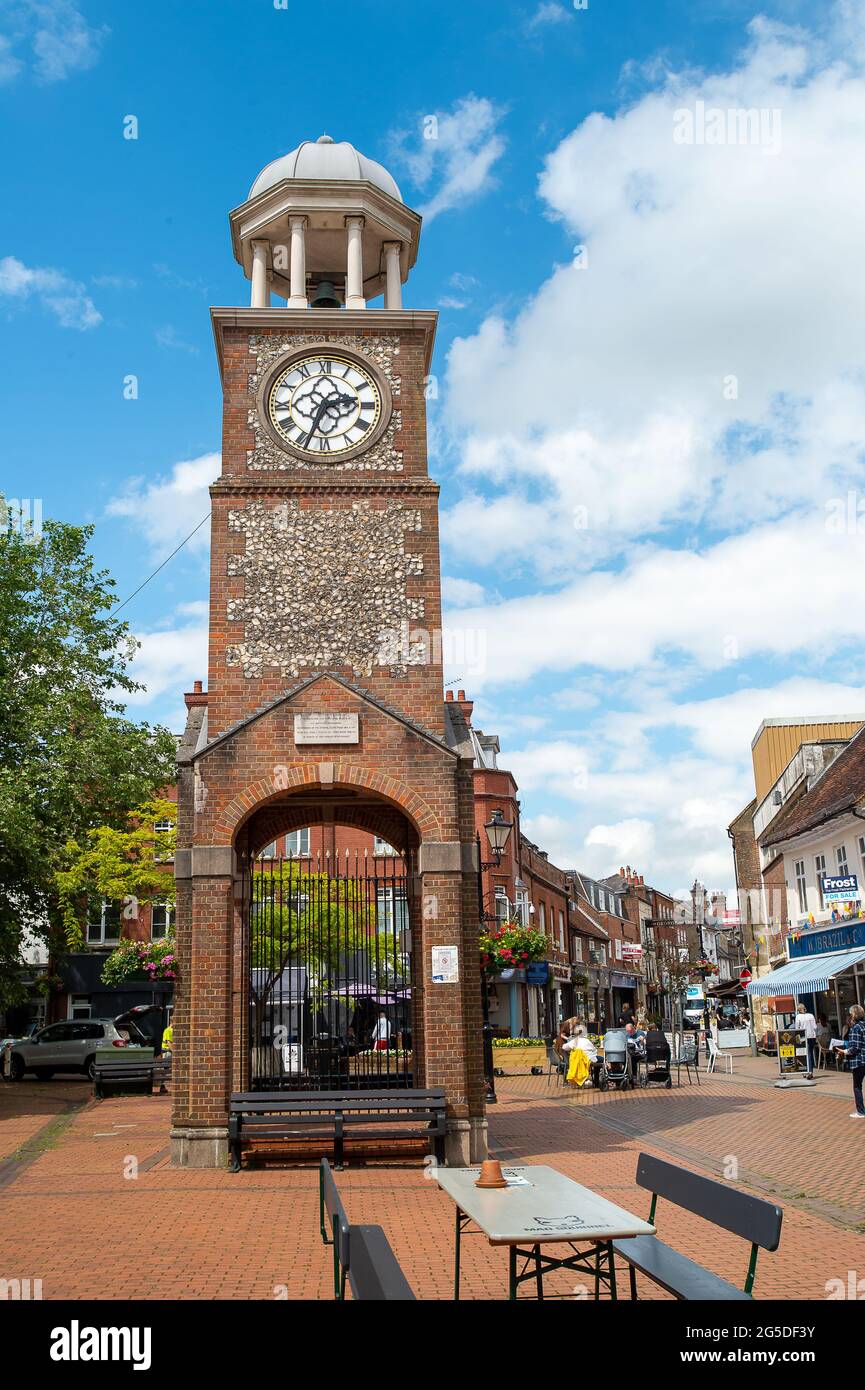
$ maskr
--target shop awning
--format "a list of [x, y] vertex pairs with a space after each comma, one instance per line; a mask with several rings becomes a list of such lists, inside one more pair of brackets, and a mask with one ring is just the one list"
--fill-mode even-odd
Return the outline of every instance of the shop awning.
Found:
[[748, 984], [746, 992], [751, 996], [792, 995], [817, 992], [828, 989], [830, 981], [840, 973], [865, 959], [865, 949], [859, 949], [801, 958], [791, 961], [766, 975]]

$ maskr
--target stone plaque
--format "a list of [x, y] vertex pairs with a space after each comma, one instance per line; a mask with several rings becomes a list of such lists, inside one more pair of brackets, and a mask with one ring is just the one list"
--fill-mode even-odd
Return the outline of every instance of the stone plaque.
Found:
[[311, 744], [355, 744], [359, 742], [359, 722], [357, 713], [306, 713], [294, 715], [294, 736], [296, 745]]

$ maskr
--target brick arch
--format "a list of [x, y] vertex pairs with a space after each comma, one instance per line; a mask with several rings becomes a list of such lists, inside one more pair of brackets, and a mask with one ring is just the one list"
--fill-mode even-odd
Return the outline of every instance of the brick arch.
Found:
[[[319, 762], [282, 767], [276, 775], [258, 779], [235, 796], [222, 811], [214, 828], [214, 843], [234, 843], [240, 831], [255, 813], [259, 813], [270, 805], [275, 807], [280, 803], [289, 808], [292, 793], [322, 786], [319, 776]], [[338, 764], [334, 770], [334, 779], [327, 788], [367, 791], [386, 808], [389, 803], [401, 812], [415, 832], [419, 842], [442, 840], [439, 820], [427, 802], [410, 786], [379, 771], [348, 764]]]

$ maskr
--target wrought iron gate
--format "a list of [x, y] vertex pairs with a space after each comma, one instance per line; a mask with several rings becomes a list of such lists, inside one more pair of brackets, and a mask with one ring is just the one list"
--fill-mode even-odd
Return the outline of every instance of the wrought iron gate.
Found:
[[246, 1045], [249, 1049], [251, 1089], [330, 1090], [412, 1086], [410, 876], [403, 858], [357, 855], [253, 859], [244, 866], [244, 977], [250, 982]]

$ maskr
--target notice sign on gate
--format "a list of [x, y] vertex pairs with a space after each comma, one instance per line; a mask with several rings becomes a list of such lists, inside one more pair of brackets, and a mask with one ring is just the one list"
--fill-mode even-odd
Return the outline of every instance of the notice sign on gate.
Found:
[[432, 947], [432, 982], [437, 983], [458, 983], [459, 978], [458, 967], [458, 947], [454, 946]]

